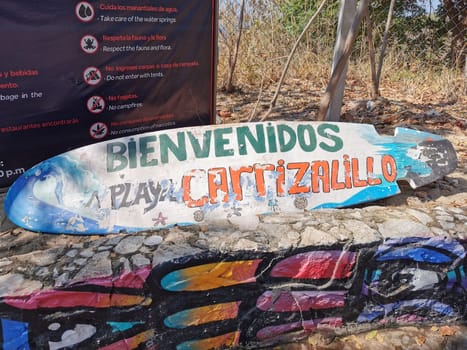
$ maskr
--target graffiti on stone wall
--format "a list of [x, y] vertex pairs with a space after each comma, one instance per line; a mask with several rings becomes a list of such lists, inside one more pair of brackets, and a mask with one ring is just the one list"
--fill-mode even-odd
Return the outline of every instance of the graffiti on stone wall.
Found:
[[89, 280], [58, 289], [38, 292], [27, 296], [13, 296], [0, 299], [0, 343], [5, 350], [16, 349], [153, 349], [204, 350], [238, 345], [273, 342], [281, 337], [302, 336], [316, 331], [341, 329], [346, 326], [371, 325], [377, 326], [418, 322], [442, 322], [467, 319], [466, 306], [467, 288], [465, 251], [467, 244], [442, 237], [390, 239], [378, 245], [363, 246], [341, 245], [297, 249], [274, 253], [240, 252], [229, 254], [210, 252], [181, 258], [120, 275], [114, 278]]

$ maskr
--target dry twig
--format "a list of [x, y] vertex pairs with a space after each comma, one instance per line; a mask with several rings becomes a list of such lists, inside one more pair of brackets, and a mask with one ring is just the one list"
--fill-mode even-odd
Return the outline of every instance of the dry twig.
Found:
[[327, 0], [323, 0], [318, 8], [314, 14], [310, 19], [305, 27], [297, 39], [288, 57], [288, 59], [285, 65], [280, 78], [277, 86], [276, 91], [269, 105], [269, 108], [265, 115], [261, 119], [263, 122], [269, 115], [272, 111], [275, 106], [282, 85], [290, 65], [292, 59], [294, 54], [297, 49], [300, 42], [305, 34], [311, 26], [315, 19], [324, 7]]

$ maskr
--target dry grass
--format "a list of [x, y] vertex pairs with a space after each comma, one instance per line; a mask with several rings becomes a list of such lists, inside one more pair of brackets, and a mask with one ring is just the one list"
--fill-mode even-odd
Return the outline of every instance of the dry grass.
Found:
[[[466, 78], [461, 71], [443, 65], [435, 66], [426, 65], [423, 61], [402, 62], [400, 57], [390, 54], [385, 61], [383, 71], [380, 88], [381, 96], [385, 99], [422, 106], [424, 110], [435, 108], [448, 112], [458, 119], [466, 120], [467, 111]], [[319, 103], [320, 98], [328, 82], [332, 59], [332, 51], [318, 55], [301, 47], [291, 65], [279, 98], [276, 109], [278, 113], [284, 112], [305, 115], [312, 119]], [[235, 83], [238, 88], [239, 95], [231, 97], [237, 100], [236, 110], [244, 110], [237, 117], [238, 121], [246, 121], [259, 98], [259, 106], [264, 108], [270, 101], [286, 60], [286, 55], [280, 57], [267, 59], [259, 54], [255, 56], [249, 52], [247, 56], [243, 56], [242, 51], [238, 63]], [[344, 101], [346, 105], [361, 101], [369, 101], [371, 94], [371, 80], [370, 67], [366, 57], [358, 58], [353, 57], [350, 63], [348, 71]], [[222, 91], [222, 79], [226, 74], [226, 66], [220, 63], [218, 69], [219, 91]], [[218, 101], [219, 109], [230, 109], [223, 101], [229, 97], [224, 96]], [[224, 61], [220, 56], [220, 62]]]
[[[439, 66], [427, 65], [421, 61], [413, 61], [407, 64], [401, 64], [390, 55], [384, 62], [381, 86], [381, 95], [386, 98], [403, 98], [413, 103], [450, 104], [467, 102], [466, 90], [467, 82], [463, 72], [440, 64]], [[235, 76], [235, 84], [242, 90], [259, 89], [262, 81], [265, 87], [273, 86], [277, 83], [287, 58], [286, 54], [278, 57], [266, 57], [260, 54], [254, 55], [250, 52], [244, 57], [241, 51]], [[332, 52], [323, 53], [319, 55], [301, 48], [297, 53], [290, 68], [286, 79], [290, 82], [297, 79], [301, 79], [313, 82], [314, 92], [320, 92], [325, 88], [328, 80], [332, 63]], [[364, 88], [360, 99], [368, 99], [371, 92], [371, 79], [369, 61], [364, 58], [351, 59], [348, 72], [348, 81], [359, 81]], [[221, 54], [218, 69], [218, 87], [221, 89], [228, 68]]]
[[[422, 54], [413, 50], [403, 51], [402, 47], [389, 46], [383, 68], [380, 91], [383, 98], [431, 107], [450, 106], [456, 118], [464, 119], [467, 111], [467, 77], [464, 72], [450, 67], [448, 63], [431, 59], [432, 64], [421, 58]], [[285, 31], [274, 17], [265, 13], [274, 13], [275, 9], [267, 5], [272, 2], [252, 1], [258, 9], [247, 16], [234, 77], [234, 84], [243, 95], [245, 105], [235, 107], [239, 109], [253, 109], [256, 101], [260, 97], [260, 106], [268, 103], [279, 79], [290, 51], [295, 41], [295, 36]], [[297, 106], [297, 113], [304, 113], [308, 107], [308, 114], [313, 118], [313, 112], [328, 82], [332, 61], [334, 42], [335, 23], [329, 23], [329, 19], [320, 17], [307, 34], [297, 50], [287, 75], [283, 94], [279, 97], [278, 108], [285, 108], [289, 113], [293, 105]], [[365, 40], [358, 38], [349, 67], [346, 91], [344, 102], [367, 100], [371, 97], [371, 79], [368, 50]], [[219, 40], [218, 87], [221, 92], [227, 76], [229, 52], [233, 52], [236, 29], [235, 13], [229, 17], [227, 13], [221, 13], [221, 25], [230, 35]], [[245, 111], [238, 119], [245, 120], [245, 116], [250, 113]], [[301, 94], [294, 104], [293, 94]], [[221, 110], [225, 104], [221, 99], [219, 103]], [[433, 51], [427, 45], [427, 51]]]

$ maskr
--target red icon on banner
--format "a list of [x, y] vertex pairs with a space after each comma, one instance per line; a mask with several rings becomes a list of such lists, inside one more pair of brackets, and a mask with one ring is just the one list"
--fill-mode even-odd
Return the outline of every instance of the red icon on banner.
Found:
[[75, 9], [75, 13], [79, 20], [83, 22], [89, 22], [93, 20], [95, 13], [93, 6], [88, 2], [84, 1], [80, 1], [76, 6]]
[[101, 122], [96, 122], [90, 127], [89, 132], [91, 137], [95, 139], [101, 139], [107, 136], [108, 132], [108, 128], [106, 124]]
[[95, 67], [89, 67], [84, 70], [83, 74], [83, 78], [86, 83], [93, 86], [98, 84], [100, 83], [102, 79], [102, 75], [99, 69]]
[[98, 114], [104, 111], [106, 106], [105, 100], [100, 96], [91, 96], [87, 101], [87, 107], [89, 111], [90, 112], [94, 114]]
[[97, 40], [94, 36], [90, 35], [86, 35], [81, 38], [80, 45], [83, 51], [88, 54], [93, 54], [98, 51], [99, 45]]

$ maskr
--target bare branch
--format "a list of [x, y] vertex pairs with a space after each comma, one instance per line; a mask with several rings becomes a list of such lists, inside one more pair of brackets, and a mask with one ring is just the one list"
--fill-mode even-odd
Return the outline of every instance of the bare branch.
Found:
[[388, 40], [389, 32], [391, 26], [393, 14], [394, 12], [395, 0], [391, 0], [389, 11], [387, 19], [384, 33], [382, 43], [379, 59], [378, 66], [376, 74], [376, 88], [378, 92], [378, 96], [379, 94], [379, 88], [382, 71], [383, 62]]
[[367, 39], [369, 52], [370, 64], [372, 84], [372, 89], [371, 98], [374, 99], [380, 96], [379, 89], [379, 84], [377, 83], [376, 68], [376, 56], [373, 38], [373, 27], [368, 11], [365, 17], [367, 35]]
[[226, 91], [231, 93], [234, 89], [233, 82], [233, 78], [236, 66], [241, 38], [243, 30], [244, 19], [245, 5], [245, 1], [247, 0], [242, 0], [241, 5], [239, 18], [238, 25], [238, 33], [235, 46], [235, 50], [233, 56], [231, 60], [229, 60], [229, 73], [227, 82], [226, 87]]
[[263, 72], [260, 85], [260, 89], [258, 95], [258, 97], [253, 110], [249, 117], [248, 122], [250, 122], [255, 118], [256, 114], [257, 108], [260, 102], [262, 96], [264, 83], [264, 74]]
[[305, 34], [311, 26], [315, 19], [324, 7], [327, 1], [328, 0], [323, 0], [318, 8], [314, 14], [310, 19], [305, 27], [297, 39], [288, 57], [288, 59], [285, 65], [280, 78], [274, 95], [270, 103], [269, 108], [265, 115], [261, 119], [262, 122], [268, 117], [275, 105], [282, 85], [288, 70], [292, 59], [294, 54], [297, 49], [300, 42]]

